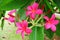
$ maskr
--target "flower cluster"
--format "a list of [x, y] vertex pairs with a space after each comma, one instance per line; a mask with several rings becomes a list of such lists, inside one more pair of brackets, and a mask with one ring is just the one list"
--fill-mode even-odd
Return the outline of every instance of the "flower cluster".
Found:
[[[42, 10], [38, 8], [39, 4], [35, 2], [35, 3], [30, 6], [27, 7], [26, 16], [28, 17], [29, 15], [30, 19], [33, 19], [34, 20], [36, 16], [36, 15], [40, 15], [43, 14], [43, 10]], [[29, 35], [32, 31], [28, 26], [28, 22], [25, 20], [20, 21], [22, 22], [16, 22], [17, 29], [16, 33], [19, 34], [17, 33], [21, 33], [22, 39], [24, 40], [24, 35], [25, 33]], [[51, 18], [49, 18], [46, 16], [44, 16], [44, 18], [46, 21], [44, 25], [45, 27], [45, 29], [51, 29], [54, 33], [56, 30], [56, 25], [60, 22], [57, 20], [55, 20], [55, 14], [53, 14]], [[7, 20], [11, 22], [15, 22], [15, 16], [12, 14], [16, 12], [15, 8], [14, 10], [12, 10], [8, 13], [9, 17], [10, 18], [5, 18], [3, 19]], [[43, 17], [42, 16], [42, 18], [43, 18]]]

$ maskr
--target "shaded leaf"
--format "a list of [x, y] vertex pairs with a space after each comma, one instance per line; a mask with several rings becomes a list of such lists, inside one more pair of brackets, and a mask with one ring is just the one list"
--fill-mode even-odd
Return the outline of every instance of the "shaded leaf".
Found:
[[[23, 8], [30, 4], [31, 4], [32, 0], [27, 0], [29, 1], [25, 0], [24, 1], [22, 0], [14, 0], [12, 1], [7, 4], [0, 7], [1, 10], [10, 10], [14, 9]], [[34, 1], [35, 0], [33, 0], [33, 1]]]
[[54, 32], [53, 32], [50, 30], [44, 30], [45, 33], [48, 38], [51, 39], [53, 38]]
[[18, 15], [17, 18], [19, 15], [19, 20], [23, 20], [26, 19], [25, 10], [23, 9], [19, 9], [16, 15]]
[[60, 35], [60, 23], [56, 26], [57, 28], [56, 33], [59, 37]]
[[54, 11], [48, 0], [44, 0], [44, 1], [49, 8], [51, 9], [52, 13], [54, 13]]
[[60, 9], [60, 0], [53, 0], [55, 4], [56, 4], [59, 9]]

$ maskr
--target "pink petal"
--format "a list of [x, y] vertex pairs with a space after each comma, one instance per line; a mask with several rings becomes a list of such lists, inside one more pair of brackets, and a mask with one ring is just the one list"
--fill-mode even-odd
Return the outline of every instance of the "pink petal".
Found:
[[29, 16], [32, 12], [31, 11], [27, 11], [26, 14], [26, 16]]
[[10, 17], [9, 16], [8, 21], [13, 22], [16, 20], [12, 17]]
[[51, 29], [54, 33], [56, 31], [56, 27], [57, 26], [53, 25], [52, 24]]
[[54, 20], [53, 24], [57, 25], [59, 22], [59, 20]]
[[19, 22], [17, 22], [16, 25], [18, 28], [22, 28], [22, 24]]
[[2, 19], [7, 20], [9, 19], [5, 17]]
[[22, 40], [24, 40], [24, 32], [22, 30], [21, 34], [22, 36]]
[[51, 28], [51, 24], [45, 23], [45, 28], [47, 29]]
[[8, 14], [10, 17], [16, 17], [14, 15]]
[[28, 27], [28, 22], [25, 20], [23, 20], [22, 23], [24, 26], [24, 27]]
[[50, 19], [46, 16], [44, 16], [44, 19], [47, 21]]
[[32, 8], [33, 7], [29, 6], [28, 5], [27, 10], [32, 10]]
[[31, 29], [26, 29], [26, 33], [29, 35], [32, 31]]
[[37, 14], [42, 14], [44, 12], [40, 9], [39, 9], [37, 10], [36, 11]]
[[34, 20], [35, 19], [35, 15], [37, 14], [31, 13], [30, 16], [30, 18]]
[[18, 28], [16, 32], [16, 34], [23, 32], [22, 31], [22, 30]]
[[38, 7], [38, 3], [35, 2], [32, 6], [33, 9], [37, 9]]
[[7, 14], [11, 15], [16, 12], [15, 8], [14, 10], [12, 10]]
[[55, 14], [53, 14], [51, 18], [50, 19], [50, 20], [54, 20], [55, 18]]

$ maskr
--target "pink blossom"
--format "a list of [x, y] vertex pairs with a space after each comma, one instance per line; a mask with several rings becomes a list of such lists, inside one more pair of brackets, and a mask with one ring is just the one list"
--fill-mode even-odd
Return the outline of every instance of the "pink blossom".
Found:
[[14, 10], [12, 10], [8, 13], [9, 17], [8, 18], [4, 17], [4, 19], [9, 21], [10, 22], [15, 22], [15, 16], [12, 14], [16, 12], [15, 8]]
[[28, 28], [28, 22], [25, 20], [21, 22], [17, 22], [16, 24], [17, 28], [18, 28], [16, 32], [17, 34], [20, 33], [21, 33], [22, 37], [23, 40], [24, 38], [24, 33], [28, 34], [29, 35], [32, 31], [32, 30]]
[[55, 14], [53, 14], [51, 18], [49, 18], [46, 16], [44, 16], [45, 21], [46, 19], [45, 28], [47, 29], [51, 29], [54, 33], [56, 30], [56, 26], [59, 22], [59, 20], [55, 20]]
[[7, 20], [12, 23], [13, 22], [15, 22], [15, 18], [14, 17], [10, 17], [8, 18], [4, 17], [5, 20]]
[[14, 9], [12, 10], [8, 13], [9, 16], [13, 16], [13, 12], [14, 13], [17, 11]]
[[38, 9], [38, 3], [34, 3], [33, 5], [27, 7], [26, 16], [30, 16], [31, 19], [35, 19], [36, 14], [40, 15], [41, 14], [44, 12], [40, 9]]

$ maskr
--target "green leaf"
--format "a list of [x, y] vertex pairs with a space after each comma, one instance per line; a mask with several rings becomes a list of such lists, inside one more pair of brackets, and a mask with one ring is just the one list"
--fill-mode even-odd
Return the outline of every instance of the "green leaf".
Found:
[[10, 10], [14, 9], [23, 8], [29, 5], [30, 4], [32, 4], [30, 3], [34, 1], [35, 0], [31, 1], [33, 0], [27, 0], [29, 1], [25, 0], [24, 1], [22, 0], [15, 0], [13, 1], [12, 1], [7, 4], [0, 7], [1, 10]]
[[41, 27], [34, 26], [32, 29], [32, 33], [30, 35], [30, 40], [44, 40], [44, 29], [45, 28]]
[[59, 37], [60, 35], [60, 23], [56, 26], [57, 28], [56, 33]]
[[46, 35], [49, 39], [53, 39], [52, 38], [54, 34], [54, 32], [53, 32], [49, 29], [50, 30], [46, 30], [44, 31]]
[[19, 9], [16, 15], [18, 15], [17, 18], [19, 15], [19, 20], [23, 20], [27, 18], [26, 17], [25, 10], [23, 9]]
[[0, 0], [0, 6], [6, 5], [7, 4], [11, 2], [12, 1], [14, 0]]
[[60, 0], [53, 0], [55, 4], [59, 7], [60, 7]]
[[3, 10], [9, 10], [16, 9], [20, 7], [18, 3], [15, 1], [11, 1], [11, 2], [3, 6], [2, 5], [0, 9]]
[[44, 1], [49, 8], [51, 9], [52, 13], [54, 13], [54, 11], [51, 5], [50, 5], [48, 0], [44, 0]]

